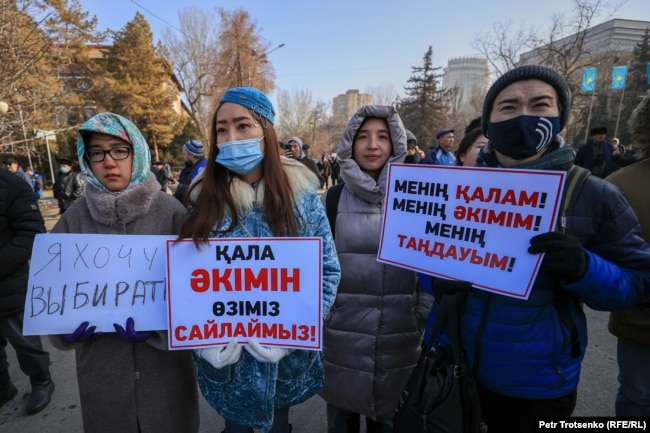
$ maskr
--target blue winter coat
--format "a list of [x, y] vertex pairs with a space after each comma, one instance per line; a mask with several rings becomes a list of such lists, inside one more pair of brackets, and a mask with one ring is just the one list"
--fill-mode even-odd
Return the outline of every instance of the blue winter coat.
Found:
[[[567, 212], [566, 234], [578, 237], [587, 253], [588, 263], [585, 275], [579, 280], [569, 283], [542, 271], [538, 274], [528, 300], [517, 299], [480, 290], [471, 290], [462, 306], [461, 333], [468, 360], [478, 374], [480, 384], [498, 394], [519, 398], [538, 399], [558, 398], [576, 389], [587, 342], [586, 318], [579, 301], [596, 310], [615, 310], [628, 308], [645, 298], [644, 287], [648, 285], [650, 268], [650, 247], [641, 237], [639, 221], [624, 196], [614, 185], [594, 176], [589, 176], [583, 185], [574, 204]], [[569, 298], [570, 313], [578, 331], [580, 352], [578, 356], [571, 354], [571, 333], [558, 316], [556, 295], [564, 291], [575, 296]], [[431, 289], [431, 276], [419, 275], [423, 287]]]
[[[274, 409], [292, 406], [308, 399], [319, 391], [324, 381], [323, 353], [318, 351], [296, 350], [276, 364], [258, 362], [244, 349], [238, 362], [232, 365], [217, 369], [201, 358], [194, 356], [198, 371], [199, 385], [204, 397], [224, 418], [240, 424], [261, 428], [265, 433], [272, 426]], [[301, 163], [283, 158], [283, 163], [291, 182], [295, 197], [295, 209], [299, 224], [299, 237], [321, 237], [323, 241], [323, 306], [322, 310], [323, 318], [327, 315], [334, 301], [340, 277], [340, 267], [329, 225], [325, 211], [316, 191], [319, 185], [317, 178]], [[238, 200], [240, 223], [227, 237], [272, 237], [273, 235], [261, 210], [264, 191], [264, 179], [257, 188], [257, 197], [251, 185], [233, 177], [232, 185], [233, 195]], [[221, 237], [216, 233], [230, 226], [231, 218], [227, 215], [218, 227], [214, 227], [210, 237]]]

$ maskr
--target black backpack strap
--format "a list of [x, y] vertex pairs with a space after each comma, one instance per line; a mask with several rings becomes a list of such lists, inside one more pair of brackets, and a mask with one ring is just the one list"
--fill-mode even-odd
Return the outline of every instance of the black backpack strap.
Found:
[[587, 177], [591, 174], [590, 171], [582, 167], [573, 164], [567, 172], [567, 178], [565, 182], [564, 189], [562, 194], [560, 214], [557, 221], [557, 230], [562, 233], [564, 233], [566, 228], [566, 214], [575, 201], [582, 186]]
[[[561, 208], [557, 223], [557, 230], [564, 234], [566, 227], [566, 213], [572, 207], [585, 180], [591, 174], [590, 171], [579, 166], [573, 165], [567, 172], [567, 177], [564, 188], [561, 203]], [[571, 353], [576, 358], [580, 356], [580, 347], [578, 330], [570, 310], [570, 305], [574, 297], [564, 290], [556, 290], [554, 302], [560, 321], [566, 326], [570, 333]]]
[[335, 232], [336, 218], [338, 211], [338, 203], [344, 184], [340, 183], [329, 188], [326, 193], [326, 211], [330, 226], [333, 239], [335, 236]]

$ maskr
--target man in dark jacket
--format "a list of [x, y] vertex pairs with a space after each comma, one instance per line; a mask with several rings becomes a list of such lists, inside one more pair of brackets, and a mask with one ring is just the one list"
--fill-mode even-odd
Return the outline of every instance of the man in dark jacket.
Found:
[[151, 171], [155, 176], [157, 180], [161, 186], [161, 191], [166, 192], [167, 190], [167, 186], [169, 182], [172, 178], [171, 173], [171, 169], [168, 164], [165, 164], [161, 161], [156, 161], [152, 164]]
[[34, 414], [45, 408], [50, 402], [54, 387], [49, 370], [50, 359], [48, 352], [43, 350], [40, 336], [22, 336], [24, 307], [29, 273], [29, 264], [35, 235], [46, 231], [44, 222], [31, 188], [25, 181], [5, 171], [0, 170], [0, 406], [10, 401], [17, 395], [18, 391], [9, 376], [6, 350], [7, 342], [14, 348], [21, 370], [30, 377], [32, 392], [27, 404], [27, 414]]
[[85, 192], [85, 182], [81, 174], [72, 170], [72, 160], [65, 158], [58, 159], [59, 171], [53, 186], [53, 196], [57, 199], [60, 212], [62, 214], [79, 198], [83, 196]]
[[26, 182], [32, 187], [32, 181], [30, 177], [24, 171], [15, 158], [9, 158], [3, 163], [9, 172], [22, 179]]
[[172, 193], [181, 203], [185, 203], [185, 195], [188, 191], [191, 183], [205, 166], [207, 162], [204, 156], [204, 147], [201, 141], [195, 139], [191, 139], [184, 144], [182, 150], [184, 161], [184, 166], [179, 175], [178, 180], [170, 179], [168, 186]]
[[295, 159], [299, 161], [309, 168], [317, 177], [322, 182], [322, 177], [315, 161], [308, 157], [303, 148], [303, 142], [298, 136], [293, 136], [288, 139], [286, 146], [287, 149], [284, 156]]
[[[471, 288], [461, 307], [461, 328], [463, 349], [471, 366], [476, 369], [481, 403], [488, 430], [503, 433], [527, 433], [537, 431], [539, 418], [566, 418], [571, 416], [575, 407], [582, 360], [584, 356], [587, 342], [586, 318], [581, 303], [600, 311], [628, 309], [647, 298], [650, 278], [650, 245], [643, 240], [638, 219], [623, 193], [608, 181], [588, 174], [571, 195], [568, 208], [558, 219], [557, 231], [532, 235], [528, 249], [529, 254], [545, 254], [527, 300]], [[526, 65], [512, 69], [497, 79], [486, 94], [481, 119], [482, 132], [490, 140], [479, 154], [477, 165], [508, 170], [544, 170], [567, 171], [569, 176], [584, 169], [573, 167], [574, 149], [565, 143], [559, 134], [568, 122], [570, 107], [570, 92], [566, 80], [553, 69], [536, 65]], [[421, 277], [421, 284], [438, 292], [455, 288], [460, 282]]]
[[586, 143], [579, 147], [575, 157], [574, 164], [590, 170], [593, 175], [604, 178], [620, 168], [616, 163], [613, 156], [614, 151], [614, 147], [610, 142], [606, 140], [607, 131], [607, 127], [594, 127], [590, 132], [591, 139]]

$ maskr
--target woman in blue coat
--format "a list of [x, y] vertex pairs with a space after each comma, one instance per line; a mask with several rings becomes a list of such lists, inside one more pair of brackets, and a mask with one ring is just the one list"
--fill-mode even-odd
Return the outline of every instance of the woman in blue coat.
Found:
[[[206, 167], [190, 187], [189, 215], [180, 233], [180, 238], [192, 238], [198, 246], [210, 238], [319, 237], [323, 240], [322, 278], [323, 284], [322, 314], [324, 318], [333, 304], [340, 275], [340, 268], [326, 214], [317, 194], [319, 182], [316, 176], [300, 162], [281, 157], [277, 150], [279, 145], [273, 125], [275, 113], [268, 97], [254, 87], [230, 88], [222, 98], [212, 120], [210, 145]], [[265, 433], [287, 433], [290, 428], [288, 421], [289, 408], [316, 394], [321, 387], [324, 379], [322, 352], [265, 347], [252, 338], [244, 348], [234, 339], [226, 347], [199, 349], [195, 358], [198, 369], [199, 385], [205, 398], [226, 420], [226, 433], [253, 432], [253, 428], [259, 428]]]

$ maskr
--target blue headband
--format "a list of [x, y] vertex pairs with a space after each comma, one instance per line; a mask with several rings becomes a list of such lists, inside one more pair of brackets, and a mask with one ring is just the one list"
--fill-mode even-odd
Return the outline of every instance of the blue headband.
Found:
[[274, 118], [275, 114], [272, 103], [266, 95], [258, 89], [253, 87], [235, 87], [226, 91], [219, 103], [229, 102], [241, 105], [249, 109], [257, 116], [265, 119], [272, 124], [274, 124]]

